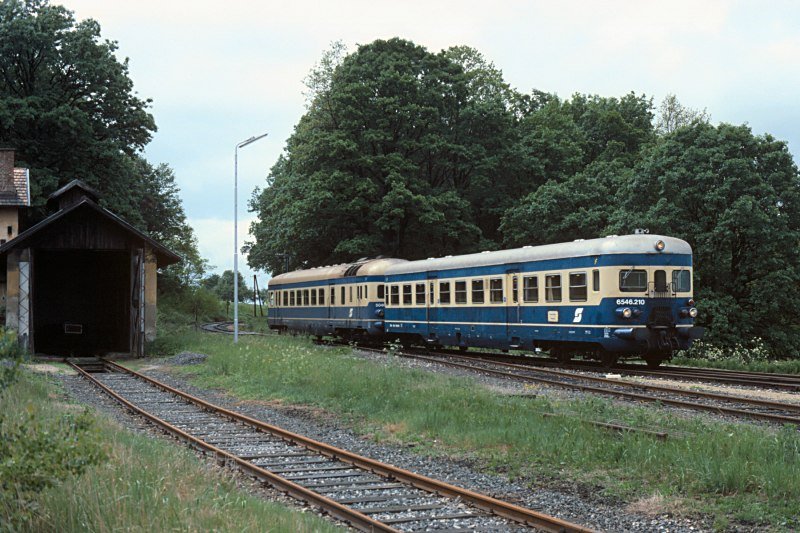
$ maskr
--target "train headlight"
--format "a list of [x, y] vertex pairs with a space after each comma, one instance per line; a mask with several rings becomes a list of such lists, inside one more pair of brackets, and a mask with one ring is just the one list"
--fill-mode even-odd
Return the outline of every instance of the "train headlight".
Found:
[[695, 300], [690, 298], [687, 302], [687, 305], [691, 307], [693, 307], [695, 304]]
[[661, 252], [665, 249], [665, 242], [662, 240], [658, 240], [657, 242], [656, 240], [655, 247], [656, 251]]
[[698, 312], [696, 308], [693, 307], [689, 309], [689, 316], [692, 318], [696, 318], [698, 314]]
[[625, 318], [627, 319], [632, 317], [633, 316], [633, 312], [631, 308], [627, 307], [622, 308], [622, 307], [616, 309], [616, 314], [620, 317]]

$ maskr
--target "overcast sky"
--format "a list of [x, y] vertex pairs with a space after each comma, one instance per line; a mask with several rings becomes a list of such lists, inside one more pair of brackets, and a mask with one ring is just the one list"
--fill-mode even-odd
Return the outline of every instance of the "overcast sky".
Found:
[[683, 105], [709, 111], [713, 122], [748, 123], [757, 134], [769, 133], [788, 142], [796, 161], [800, 148], [800, 1], [712, 1], [512, 1], [364, 0], [310, 1], [106, 0], [62, 0], [78, 19], [93, 18], [101, 24], [104, 37], [119, 41], [119, 57], [129, 57], [131, 77], [140, 96], [150, 98], [158, 129], [145, 154], [152, 163], [166, 162], [175, 170], [188, 218], [197, 233], [201, 252], [219, 271], [232, 268], [233, 240], [233, 163], [235, 143], [267, 131], [270, 136], [239, 151], [240, 244], [248, 238], [247, 229], [253, 217], [246, 205], [255, 187], [263, 185], [268, 172], [304, 111], [303, 79], [332, 41], [341, 40], [351, 49], [379, 38], [404, 37], [434, 52], [459, 44], [477, 48], [504, 73], [505, 80], [524, 93], [534, 88], [567, 97], [576, 92], [618, 97], [631, 91], [653, 97], [658, 104], [668, 92], [676, 94]]

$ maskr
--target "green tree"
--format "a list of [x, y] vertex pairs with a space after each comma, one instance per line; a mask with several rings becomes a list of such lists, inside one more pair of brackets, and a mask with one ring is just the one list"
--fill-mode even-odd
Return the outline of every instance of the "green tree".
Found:
[[[293, 266], [314, 265], [351, 260], [366, 255], [390, 254], [412, 258], [444, 253], [453, 253], [476, 247], [482, 235], [466, 192], [479, 179], [487, 180], [501, 160], [497, 159], [495, 146], [503, 141], [494, 133], [513, 123], [494, 118], [492, 110], [509, 111], [469, 95], [470, 79], [461, 67], [443, 54], [434, 54], [408, 41], [394, 39], [367, 44], [343, 59], [335, 69], [322, 69], [330, 75], [330, 82], [315, 81], [314, 99], [287, 144], [286, 152], [272, 169], [266, 190], [255, 193], [250, 205], [260, 218], [251, 228], [256, 240], [248, 245], [251, 266], [280, 272], [287, 254]], [[485, 135], [469, 135], [469, 129], [484, 127]]]
[[[210, 290], [220, 299], [231, 303], [234, 299], [234, 273], [230, 270], [225, 270], [222, 275], [214, 274], [206, 279], [201, 283], [205, 289]], [[240, 302], [245, 301], [252, 301], [254, 297], [254, 290], [248, 286], [240, 271], [238, 274], [239, 283], [238, 292]]]
[[632, 171], [621, 163], [597, 161], [583, 171], [561, 181], [550, 180], [523, 199], [519, 205], [508, 210], [503, 218], [501, 229], [509, 247], [546, 244], [569, 241], [580, 238], [596, 238], [602, 236], [618, 209], [613, 200], [619, 188], [632, 179]]
[[148, 109], [150, 102], [137, 96], [128, 72], [128, 60], [120, 61], [115, 56], [117, 43], [102, 38], [99, 24], [92, 19], [76, 22], [71, 11], [43, 0], [7, 0], [0, 3], [0, 145], [14, 147], [21, 165], [31, 169], [32, 223], [45, 216], [45, 202], [50, 193], [74, 178], [79, 178], [100, 192], [102, 204], [159, 240], [182, 256], [184, 261], [166, 271], [164, 289], [196, 282], [203, 273], [206, 265], [199, 254], [195, 237], [186, 220], [172, 171], [167, 165], [151, 166], [140, 154], [157, 127]]
[[696, 122], [665, 135], [660, 142], [647, 150], [632, 177], [619, 190], [617, 201], [622, 208], [615, 215], [612, 227], [616, 232], [627, 233], [638, 227], [647, 227], [653, 232], [679, 237], [688, 241], [694, 249], [696, 295], [701, 324], [709, 326], [708, 339], [721, 346], [731, 346], [735, 343], [747, 344], [762, 336], [775, 355], [795, 355], [800, 348], [800, 329], [794, 312], [800, 295], [800, 176], [786, 145], [770, 136], [754, 136], [749, 127], [723, 124], [716, 127], [702, 122]]
[[700, 122], [705, 123], [710, 123], [710, 116], [705, 108], [700, 111], [689, 108], [682, 105], [674, 94], [668, 94], [661, 103], [657, 111], [655, 128], [658, 133], [662, 135], [671, 133], [681, 127]]
[[136, 178], [134, 155], [150, 141], [156, 123], [147, 109], [149, 102], [136, 96], [129, 76], [127, 59], [121, 62], [115, 57], [116, 42], [101, 39], [99, 24], [91, 19], [76, 22], [71, 12], [42, 0], [8, 0], [0, 4], [0, 143], [17, 148], [20, 159], [31, 169], [31, 194], [34, 207], [42, 208], [48, 195], [72, 178], [79, 177], [103, 193], [104, 203], [136, 224], [141, 221], [129, 191]]

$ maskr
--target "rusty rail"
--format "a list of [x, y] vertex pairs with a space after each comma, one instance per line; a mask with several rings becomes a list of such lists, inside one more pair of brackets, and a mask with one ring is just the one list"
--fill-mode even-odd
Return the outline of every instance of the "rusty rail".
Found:
[[[320, 454], [434, 494], [458, 499], [487, 512], [526, 525], [553, 532], [591, 532], [591, 529], [443, 482], [396, 467], [320, 442], [215, 405], [110, 361], [103, 361], [110, 368], [136, 377], [205, 409], [289, 441]], [[83, 376], [128, 408], [196, 447], [215, 454], [219, 458], [231, 462], [262, 480], [296, 498], [318, 506], [337, 518], [343, 520], [364, 531], [397, 531], [390, 526], [251, 463], [246, 460], [195, 437], [145, 411], [119, 395], [74, 364], [69, 363]]]

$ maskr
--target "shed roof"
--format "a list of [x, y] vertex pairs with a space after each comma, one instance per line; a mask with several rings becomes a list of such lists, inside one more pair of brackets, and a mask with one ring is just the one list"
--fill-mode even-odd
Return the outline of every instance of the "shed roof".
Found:
[[80, 202], [60, 210], [46, 218], [37, 224], [21, 233], [15, 238], [0, 246], [0, 257], [12, 250], [24, 247], [43, 231], [68, 215], [79, 210], [91, 210], [115, 225], [133, 237], [142, 240], [151, 246], [157, 258], [159, 267], [166, 266], [176, 263], [181, 260], [180, 256], [171, 251], [117, 215], [97, 204], [89, 198], [83, 198]]
[[77, 187], [79, 189], [84, 192], [86, 196], [96, 202], [100, 197], [100, 193], [80, 180], [74, 179], [46, 198], [49, 204], [52, 200], [57, 200], [59, 196], [63, 196], [67, 192]]

